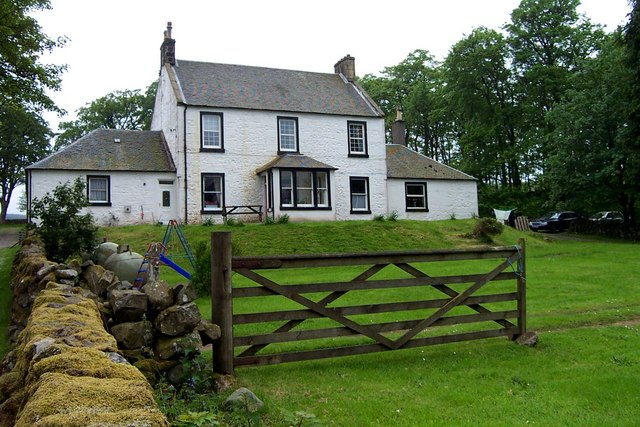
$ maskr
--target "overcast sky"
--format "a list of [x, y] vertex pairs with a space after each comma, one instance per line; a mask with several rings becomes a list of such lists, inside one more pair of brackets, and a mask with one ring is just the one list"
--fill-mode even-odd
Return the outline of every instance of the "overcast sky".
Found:
[[[444, 59], [452, 45], [480, 25], [497, 30], [510, 20], [510, 14], [520, 0], [324, 0], [320, 2], [308, 2], [301, 0], [236, 0], [231, 1], [193, 0], [174, 1], [164, 0], [51, 0], [52, 9], [35, 15], [45, 33], [51, 37], [65, 36], [69, 39], [66, 46], [43, 58], [43, 62], [68, 65], [68, 70], [63, 74], [61, 91], [52, 93], [51, 98], [70, 114], [60, 119], [51, 114], [44, 115], [55, 132], [59, 120], [72, 120], [78, 108], [115, 90], [144, 89], [157, 78], [159, 70], [159, 49], [167, 22], [173, 22], [173, 37], [176, 41], [176, 58], [183, 59], [333, 73], [333, 65], [346, 54], [356, 57], [356, 75], [377, 74], [385, 67], [395, 65], [416, 49], [426, 49], [438, 60]], [[625, 23], [630, 9], [627, 0], [582, 0], [581, 12], [610, 31]], [[13, 206], [19, 197], [17, 193], [12, 199]]]

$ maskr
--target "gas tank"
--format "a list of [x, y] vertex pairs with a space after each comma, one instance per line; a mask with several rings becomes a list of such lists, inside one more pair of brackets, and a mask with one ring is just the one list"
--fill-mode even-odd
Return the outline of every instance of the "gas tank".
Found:
[[113, 242], [103, 242], [96, 248], [95, 253], [96, 263], [104, 267], [107, 259], [113, 254], [117, 253], [118, 245]]
[[104, 267], [109, 270], [113, 271], [120, 280], [126, 280], [133, 284], [134, 284], [143, 260], [143, 256], [135, 252], [130, 251], [123, 251], [119, 253], [112, 254], [106, 261]]

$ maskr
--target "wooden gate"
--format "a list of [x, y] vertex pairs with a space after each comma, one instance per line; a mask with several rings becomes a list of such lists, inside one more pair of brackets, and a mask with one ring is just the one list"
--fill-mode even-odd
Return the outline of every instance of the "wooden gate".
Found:
[[[384, 253], [231, 257], [231, 232], [214, 232], [212, 236], [212, 320], [221, 327], [221, 339], [214, 344], [213, 353], [214, 371], [232, 375], [236, 366], [271, 364], [359, 354], [503, 336], [513, 339], [526, 333], [525, 243], [521, 239], [517, 246], [448, 250], [388, 252]], [[413, 288], [421, 292], [431, 289], [447, 297], [406, 301], [334, 306], [333, 302], [359, 291], [389, 290], [398, 289], [399, 294]], [[355, 266], [362, 266], [351, 280], [298, 284], [272, 277], [282, 269], [315, 269], [338, 267], [351, 271]], [[258, 298], [267, 296], [279, 296], [295, 303], [296, 309], [264, 311], [234, 314], [233, 301], [242, 298]], [[426, 268], [444, 261], [492, 260], [499, 260], [482, 273], [449, 274], [437, 276], [425, 273]], [[280, 325], [267, 333], [250, 332], [234, 337], [234, 326], [242, 325], [263, 326], [267, 323]], [[373, 321], [374, 316], [407, 313], [420, 313], [419, 318], [388, 321]], [[332, 320], [332, 327], [307, 328], [306, 324], [319, 318]], [[321, 348], [295, 348], [295, 344], [309, 340], [321, 340]], [[233, 274], [249, 280], [252, 285], [232, 286]], [[359, 341], [333, 343], [336, 337], [360, 337]], [[265, 348], [290, 342], [289, 349], [275, 351]], [[383, 269], [393, 268], [402, 274], [381, 274]], [[490, 283], [501, 283], [498, 289], [491, 292]], [[452, 329], [455, 324], [462, 330]]]

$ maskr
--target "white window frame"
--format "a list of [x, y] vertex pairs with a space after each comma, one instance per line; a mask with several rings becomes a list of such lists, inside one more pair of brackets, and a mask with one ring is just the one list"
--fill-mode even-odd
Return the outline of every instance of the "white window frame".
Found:
[[[407, 211], [428, 211], [427, 196], [427, 182], [405, 182], [405, 202]], [[417, 188], [421, 188], [422, 190], [421, 194], [409, 194], [409, 187]], [[422, 201], [422, 206], [409, 206], [415, 204], [421, 204], [419, 203], [409, 203], [410, 200]]]
[[[330, 172], [327, 170], [309, 169], [280, 169], [280, 207], [284, 210], [322, 210], [331, 209], [330, 198]], [[311, 186], [301, 186], [301, 178], [303, 174], [309, 174]], [[310, 203], [300, 203], [302, 192], [310, 196]], [[284, 198], [283, 195], [286, 191], [292, 203], [283, 203]]]
[[368, 157], [367, 134], [366, 122], [348, 121], [347, 127], [349, 156], [356, 157]]
[[[222, 211], [224, 204], [225, 189], [224, 188], [224, 174], [220, 173], [203, 173], [201, 177], [201, 194], [202, 212], [218, 212]], [[216, 185], [214, 184], [214, 190], [206, 190], [205, 180], [211, 178], [218, 181], [218, 190], [215, 189]], [[216, 195], [218, 205], [210, 205], [206, 202], [207, 195]]]
[[201, 150], [212, 150], [219, 151], [223, 150], [223, 117], [222, 113], [201, 112]]
[[[87, 175], [87, 199], [89, 204], [96, 205], [110, 205], [110, 176]], [[98, 182], [104, 182], [104, 188], [94, 188]], [[97, 192], [104, 193], [104, 197], [95, 197]]]
[[[352, 176], [349, 180], [349, 188], [351, 208], [351, 213], [370, 213], [369, 186], [369, 178], [360, 176]], [[364, 183], [364, 192], [354, 192], [353, 185], [355, 181], [359, 181]], [[355, 207], [354, 197], [364, 197], [365, 207]]]
[[[298, 125], [298, 121], [296, 117], [291, 117], [277, 116], [278, 136], [278, 152], [284, 153], [291, 152], [295, 153], [299, 152]], [[283, 129], [284, 123], [292, 125], [286, 129]], [[283, 143], [285, 140], [292, 144], [291, 147], [288, 143], [285, 147]]]

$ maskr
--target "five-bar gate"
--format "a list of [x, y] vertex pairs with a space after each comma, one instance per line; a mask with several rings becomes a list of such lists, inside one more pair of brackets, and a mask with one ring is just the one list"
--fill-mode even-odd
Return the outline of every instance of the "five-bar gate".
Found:
[[[355, 254], [329, 254], [249, 257], [232, 257], [230, 232], [212, 232], [212, 319], [221, 329], [222, 335], [213, 348], [214, 369], [219, 373], [232, 374], [236, 366], [271, 364], [359, 354], [502, 336], [514, 339], [526, 332], [526, 280], [524, 239], [514, 246], [449, 250], [413, 251]], [[318, 269], [342, 266], [342, 272], [356, 271], [350, 280], [322, 281], [300, 284], [285, 283], [285, 275], [277, 273], [284, 269]], [[243, 298], [263, 298], [268, 296], [278, 296], [287, 300], [295, 309], [234, 313], [233, 302]], [[391, 302], [369, 302], [362, 304], [356, 293], [362, 291], [370, 298], [373, 291], [397, 291]], [[463, 269], [464, 273], [435, 275], [427, 272], [434, 266], [446, 261], [458, 261], [454, 267]], [[320, 346], [297, 348], [296, 343], [319, 339]], [[233, 335], [239, 325], [251, 325], [243, 335]], [[242, 286], [232, 285], [232, 276], [246, 278]], [[396, 301], [398, 294], [412, 296], [413, 300]], [[468, 273], [469, 267], [484, 268], [484, 272]], [[354, 341], [336, 341], [341, 337], [361, 337]], [[488, 260], [479, 265], [464, 264], [472, 260]], [[263, 325], [279, 325], [266, 333]], [[290, 347], [270, 349], [288, 342]], [[331, 320], [308, 325], [322, 318]]]

